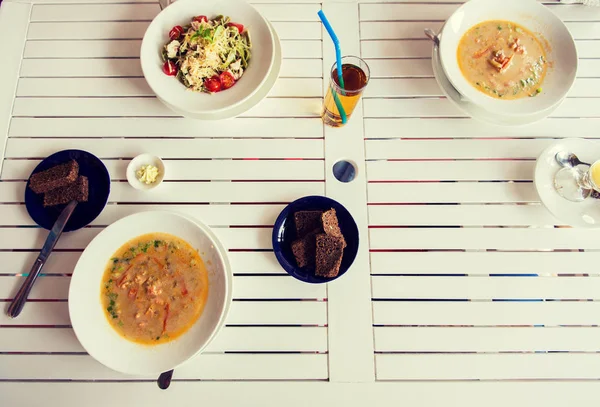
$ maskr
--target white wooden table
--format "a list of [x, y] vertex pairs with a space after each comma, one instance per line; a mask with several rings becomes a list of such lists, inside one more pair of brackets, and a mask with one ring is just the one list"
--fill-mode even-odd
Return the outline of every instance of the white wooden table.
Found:
[[[600, 138], [600, 9], [548, 3], [574, 34], [581, 59], [578, 78], [570, 96], [552, 117], [529, 127], [505, 128], [484, 125], [465, 117], [443, 97], [431, 74], [429, 42], [423, 39], [423, 27], [438, 28], [459, 4], [456, 0], [401, 1], [392, 3], [262, 0], [256, 6], [272, 21], [282, 40], [284, 60], [281, 76], [269, 97], [242, 117], [219, 123], [196, 122], [177, 117], [154, 98], [142, 75], [138, 60], [141, 35], [159, 10], [158, 3], [133, 0], [4, 0], [0, 9], [0, 156], [0, 299], [5, 309], [45, 239], [46, 232], [34, 226], [23, 205], [25, 179], [40, 159], [63, 148], [83, 148], [103, 158], [113, 180], [108, 207], [90, 227], [64, 235], [18, 320], [0, 314], [0, 407], [41, 406], [158, 406], [181, 405], [245, 406], [340, 406], [397, 405], [416, 406], [597, 405], [600, 400], [600, 230], [561, 228], [540, 204], [531, 180], [536, 156], [556, 137]], [[87, 355], [73, 334], [66, 307], [70, 274], [82, 250], [103, 227], [128, 214], [156, 208], [185, 212], [210, 224], [228, 248], [235, 275], [233, 305], [225, 328], [206, 352], [175, 372], [173, 385], [166, 391], [159, 390], [153, 377], [128, 377], [107, 369]], [[304, 285], [283, 273], [270, 250], [271, 225], [284, 204], [308, 194], [325, 194], [344, 203], [356, 217], [362, 240], [356, 263], [346, 277], [327, 286]], [[338, 32], [345, 54], [363, 55], [371, 67], [372, 79], [363, 101], [347, 127], [340, 130], [324, 128], [318, 114], [334, 51], [315, 14], [322, 7]], [[169, 179], [154, 193], [141, 193], [128, 187], [124, 170], [128, 160], [142, 151], [165, 157]], [[359, 170], [357, 180], [343, 185], [332, 177], [331, 166], [341, 158], [353, 161]]]

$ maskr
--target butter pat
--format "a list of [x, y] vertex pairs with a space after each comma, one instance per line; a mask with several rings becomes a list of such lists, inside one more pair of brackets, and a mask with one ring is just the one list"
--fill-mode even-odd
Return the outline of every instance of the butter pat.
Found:
[[159, 174], [158, 168], [152, 165], [144, 165], [135, 173], [139, 181], [147, 185], [151, 184], [157, 181]]

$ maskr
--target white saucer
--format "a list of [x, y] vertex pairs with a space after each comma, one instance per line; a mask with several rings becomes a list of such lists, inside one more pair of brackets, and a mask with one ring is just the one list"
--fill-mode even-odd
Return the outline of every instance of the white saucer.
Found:
[[573, 226], [591, 228], [600, 228], [600, 200], [591, 197], [581, 202], [572, 202], [559, 195], [554, 186], [554, 175], [562, 168], [555, 160], [556, 153], [560, 151], [573, 152], [583, 162], [592, 163], [600, 158], [600, 142], [572, 138], [558, 141], [544, 150], [537, 160], [534, 179], [535, 186], [542, 202], [555, 217], [563, 223]]
[[243, 103], [226, 110], [208, 115], [204, 115], [200, 113], [193, 114], [189, 112], [184, 112], [173, 106], [157, 96], [160, 101], [176, 113], [187, 118], [202, 120], [222, 120], [232, 118], [240, 115], [254, 107], [268, 95], [278, 78], [281, 69], [282, 61], [282, 50], [279, 37], [271, 23], [268, 23], [273, 35], [275, 47], [274, 48], [274, 60], [271, 71], [261, 87], [256, 93]]
[[541, 120], [547, 117], [559, 107], [562, 101], [545, 111], [529, 116], [507, 116], [495, 114], [469, 101], [456, 90], [446, 75], [441, 64], [439, 53], [439, 47], [434, 43], [432, 54], [432, 65], [435, 78], [443, 93], [450, 101], [462, 111], [473, 118], [487, 123], [504, 126], [517, 126], [530, 124]]

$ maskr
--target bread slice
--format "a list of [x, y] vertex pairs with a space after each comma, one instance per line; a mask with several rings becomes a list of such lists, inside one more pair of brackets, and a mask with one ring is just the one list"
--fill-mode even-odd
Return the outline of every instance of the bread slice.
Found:
[[318, 234], [316, 237], [316, 269], [315, 273], [317, 276], [328, 277], [335, 277], [338, 275], [341, 264], [345, 242], [343, 238], [325, 234]]
[[79, 166], [76, 160], [70, 160], [69, 162], [52, 167], [50, 169], [33, 174], [30, 178], [29, 187], [36, 193], [45, 193], [54, 189], [66, 186], [76, 181], [79, 173]]
[[293, 253], [297, 263], [299, 267], [314, 267], [315, 263], [316, 251], [316, 235], [321, 232], [320, 228], [312, 231], [302, 238], [296, 240], [292, 242], [291, 247]]
[[344, 238], [340, 229], [336, 212], [336, 211], [333, 207], [329, 210], [324, 212], [321, 217], [324, 232], [329, 235], [341, 238], [343, 242], [343, 247], [346, 247], [346, 242]]
[[294, 214], [294, 220], [297, 234], [297, 238], [300, 239], [306, 236], [315, 230], [321, 230], [321, 219], [322, 211], [300, 211], [295, 213]]
[[70, 184], [59, 188], [54, 189], [44, 194], [44, 205], [45, 207], [65, 204], [73, 200], [80, 202], [87, 202], [89, 193], [89, 182], [87, 177], [83, 176], [79, 176], [76, 182]]

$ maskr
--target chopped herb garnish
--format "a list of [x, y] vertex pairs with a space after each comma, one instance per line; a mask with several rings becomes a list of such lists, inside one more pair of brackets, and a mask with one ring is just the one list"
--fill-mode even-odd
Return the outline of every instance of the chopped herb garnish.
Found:
[[116, 312], [115, 307], [114, 309], [115, 303], [111, 298], [109, 306], [108, 305], [107, 310], [113, 319], [114, 319], [118, 318], [118, 314]]
[[203, 28], [201, 27], [192, 35], [191, 40], [195, 39], [199, 37], [206, 40], [213, 42], [214, 39], [213, 32], [210, 28]]
[[498, 25], [497, 28], [498, 30], [502, 30], [502, 26]]
[[160, 247], [158, 246], [164, 243], [160, 240], [155, 240], [154, 243], [154, 247], [156, 248]]
[[112, 258], [111, 261], [112, 259], [113, 263], [116, 263], [120, 260], [117, 258]]

